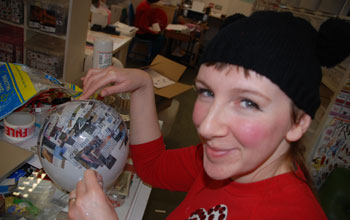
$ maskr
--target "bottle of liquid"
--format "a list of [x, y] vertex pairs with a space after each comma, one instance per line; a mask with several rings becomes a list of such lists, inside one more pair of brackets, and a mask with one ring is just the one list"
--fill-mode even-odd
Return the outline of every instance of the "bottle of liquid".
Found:
[[109, 38], [105, 37], [107, 38], [96, 38], [94, 42], [93, 62], [93, 68], [106, 68], [112, 64], [112, 59], [113, 53], [112, 55], [113, 45], [113, 41]]

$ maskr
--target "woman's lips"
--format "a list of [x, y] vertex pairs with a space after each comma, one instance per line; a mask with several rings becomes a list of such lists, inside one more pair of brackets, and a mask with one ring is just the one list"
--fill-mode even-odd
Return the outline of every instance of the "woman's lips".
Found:
[[206, 152], [209, 157], [214, 159], [217, 158], [223, 157], [227, 155], [236, 149], [220, 149], [211, 147], [207, 145], [205, 145], [206, 149]]

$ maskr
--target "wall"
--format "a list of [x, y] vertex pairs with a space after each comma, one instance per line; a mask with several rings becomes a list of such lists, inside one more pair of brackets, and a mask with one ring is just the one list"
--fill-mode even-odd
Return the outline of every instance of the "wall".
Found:
[[[228, 16], [233, 14], [236, 13], [241, 13], [246, 15], [250, 15], [253, 6], [254, 0], [197, 0], [204, 2], [206, 6], [212, 3], [214, 4], [214, 8], [212, 10], [216, 12], [224, 14]], [[107, 3], [112, 4], [117, 4], [125, 6], [123, 7], [128, 7], [129, 3], [132, 2], [135, 10], [137, 6], [142, 0], [107, 0]], [[168, 1], [173, 3], [174, 2], [179, 3], [182, 1], [180, 0], [166, 0]], [[215, 8], [215, 6], [218, 7], [220, 8]]]
[[248, 16], [251, 14], [254, 2], [255, 1], [243, 0], [232, 0], [231, 3], [230, 7], [226, 10], [227, 15], [231, 15], [235, 13], [241, 13], [247, 16]]
[[[214, 3], [214, 7], [212, 10], [219, 13], [226, 14], [227, 16], [231, 15], [235, 13], [241, 13], [246, 15], [250, 15], [253, 6], [254, 0], [199, 0], [205, 3], [205, 5], [209, 5], [210, 3]], [[221, 5], [221, 9], [220, 11], [220, 7]]]
[[142, 1], [144, 0], [107, 0], [107, 4], [109, 5], [114, 4], [114, 5], [118, 5], [120, 6], [128, 9], [130, 3], [132, 3], [134, 7], [134, 11], [135, 10], [138, 4]]

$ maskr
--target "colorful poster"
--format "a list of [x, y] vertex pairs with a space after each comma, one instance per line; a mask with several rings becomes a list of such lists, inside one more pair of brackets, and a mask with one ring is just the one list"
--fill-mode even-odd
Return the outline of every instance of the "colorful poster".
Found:
[[311, 176], [317, 188], [319, 188], [334, 168], [339, 167], [345, 167], [350, 168], [350, 82], [347, 81], [342, 91], [338, 94], [330, 112], [327, 121], [314, 149], [311, 160]]

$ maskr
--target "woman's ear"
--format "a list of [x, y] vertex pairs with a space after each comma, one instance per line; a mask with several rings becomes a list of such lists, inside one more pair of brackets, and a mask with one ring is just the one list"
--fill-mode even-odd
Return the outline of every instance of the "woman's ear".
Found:
[[292, 142], [294, 142], [302, 138], [303, 134], [306, 132], [310, 125], [312, 120], [311, 118], [308, 114], [302, 113], [302, 115], [300, 116], [298, 121], [293, 124], [293, 125], [287, 133], [286, 136], [287, 141]]

